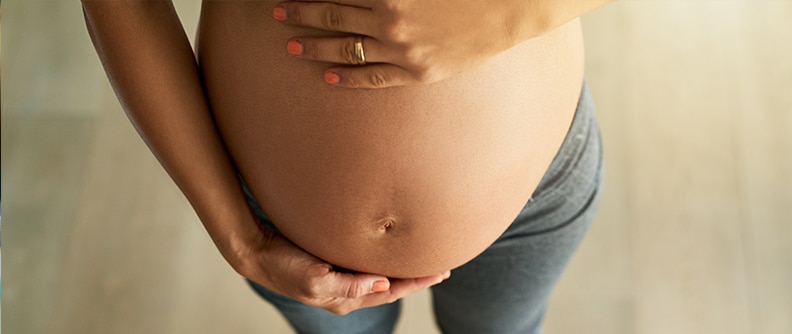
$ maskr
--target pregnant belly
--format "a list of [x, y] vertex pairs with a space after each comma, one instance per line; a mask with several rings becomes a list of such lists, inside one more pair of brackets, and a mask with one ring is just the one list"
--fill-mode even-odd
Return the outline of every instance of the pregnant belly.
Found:
[[284, 50], [288, 37], [319, 33], [282, 25], [268, 18], [276, 2], [228, 2], [206, 1], [203, 8], [197, 50], [207, 90], [218, 128], [234, 161], [265, 212], [282, 233], [301, 248], [337, 266], [395, 277], [414, 277], [438, 273], [462, 265], [486, 249], [510, 225], [532, 193], [561, 144], [572, 119], [582, 79], [582, 40], [577, 20], [541, 37], [525, 42], [470, 71], [435, 84], [378, 90], [348, 90], [323, 84], [322, 72], [330, 65], [290, 58]]

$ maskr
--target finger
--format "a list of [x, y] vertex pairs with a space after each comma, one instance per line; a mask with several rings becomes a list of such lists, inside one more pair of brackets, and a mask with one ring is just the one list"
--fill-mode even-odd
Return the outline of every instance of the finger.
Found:
[[407, 70], [396, 65], [388, 64], [371, 64], [371, 65], [348, 67], [335, 67], [325, 71], [325, 83], [348, 88], [370, 88], [368, 89], [402, 86], [410, 84], [419, 83]]
[[[376, 4], [382, 0], [335, 0], [331, 2], [339, 4], [359, 7], [368, 8], [372, 8]], [[307, 2], [328, 2], [328, 0], [294, 0], [292, 1]]]
[[368, 274], [355, 274], [347, 273], [333, 272], [328, 275], [324, 281], [323, 291], [317, 293], [324, 296], [356, 299], [372, 293], [387, 291], [391, 285], [389, 280], [383, 276]]
[[276, 6], [272, 13], [277, 20], [293, 25], [311, 27], [329, 31], [344, 32], [365, 35], [372, 35], [378, 27], [375, 16], [370, 9], [358, 7], [342, 5], [328, 2], [284, 2]]
[[390, 290], [384, 292], [372, 294], [365, 296], [360, 299], [360, 304], [361, 308], [370, 307], [395, 302], [395, 301], [431, 286], [441, 283], [443, 280], [443, 275], [434, 275], [420, 278], [408, 279], [399, 279], [391, 280]]
[[391, 280], [391, 285], [389, 291], [395, 296], [401, 298], [433, 285], [439, 284], [445, 279], [443, 275], [433, 275], [419, 278], [405, 279], [395, 279]]
[[[290, 39], [287, 43], [287, 52], [300, 58], [334, 63], [356, 65], [358, 58], [355, 49], [355, 44], [358, 37], [352, 36], [347, 37], [298, 37]], [[362, 38], [363, 47], [366, 63], [389, 62], [395, 61], [389, 57], [395, 53], [385, 51], [385, 46], [375, 39], [371, 38]]]

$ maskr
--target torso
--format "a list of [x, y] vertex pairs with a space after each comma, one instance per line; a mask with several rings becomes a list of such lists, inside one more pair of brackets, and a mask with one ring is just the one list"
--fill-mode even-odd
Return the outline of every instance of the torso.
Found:
[[257, 200], [279, 230], [298, 246], [333, 264], [350, 269], [396, 277], [413, 277], [434, 274], [459, 266], [485, 250], [513, 221], [536, 187], [563, 140], [575, 111], [583, 74], [583, 46], [579, 22], [575, 20], [543, 36], [522, 43], [474, 69], [435, 84], [378, 90], [352, 90], [329, 86], [322, 81], [322, 73], [330, 64], [296, 59], [284, 52], [287, 38], [300, 35], [318, 35], [317, 31], [286, 26], [270, 18], [275, 1], [241, 2], [205, 1], [199, 31], [197, 51], [207, 90], [218, 128], [237, 166]]

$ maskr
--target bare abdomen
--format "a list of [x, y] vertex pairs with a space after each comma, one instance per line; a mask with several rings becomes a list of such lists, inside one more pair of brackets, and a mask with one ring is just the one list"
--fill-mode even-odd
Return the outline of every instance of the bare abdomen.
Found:
[[262, 207], [282, 233], [300, 247], [333, 264], [350, 269], [396, 277], [413, 277], [439, 273], [467, 262], [488, 247], [511, 223], [532, 193], [561, 144], [573, 116], [582, 79], [582, 39], [577, 20], [542, 37], [525, 42], [473, 70], [435, 84], [379, 90], [352, 90], [328, 86], [321, 77], [328, 64], [295, 59], [285, 53], [286, 39], [298, 35], [317, 35], [314, 31], [285, 26], [269, 18], [276, 2], [228, 2], [206, 1], [204, 6], [198, 40], [198, 55], [215, 118], [229, 151]]

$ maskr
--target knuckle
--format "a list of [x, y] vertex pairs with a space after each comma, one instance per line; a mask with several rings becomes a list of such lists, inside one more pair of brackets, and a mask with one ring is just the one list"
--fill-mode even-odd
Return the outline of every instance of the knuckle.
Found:
[[402, 19], [394, 18], [386, 23], [383, 27], [383, 34], [386, 39], [396, 42], [404, 42], [409, 40], [408, 33], [408, 27]]
[[406, 46], [403, 52], [403, 56], [407, 64], [415, 66], [425, 60], [424, 53], [420, 48], [412, 46]]
[[301, 284], [298, 288], [298, 292], [302, 301], [306, 301], [318, 298], [318, 294], [316, 290], [317, 283], [315, 279], [309, 279], [305, 284]]
[[390, 80], [384, 72], [378, 69], [372, 71], [369, 76], [369, 83], [374, 87], [383, 87], [387, 86]]
[[338, 5], [330, 4], [326, 8], [323, 12], [322, 17], [322, 26], [328, 30], [340, 30], [342, 26], [343, 21], [342, 16], [340, 9]]
[[360, 297], [363, 293], [362, 288], [360, 282], [354, 281], [354, 282], [350, 283], [346, 290], [345, 295], [344, 297], [349, 298], [356, 298]]
[[308, 304], [312, 304], [314, 300], [318, 299], [315, 292], [309, 289], [300, 289], [297, 296], [293, 296], [294, 298], [295, 299], [303, 303]]
[[381, 0], [381, 4], [382, 8], [383, 8], [390, 12], [398, 12], [401, 8], [402, 2], [404, 1], [400, 0]]
[[355, 42], [354, 38], [346, 38], [340, 50], [340, 58], [345, 62], [349, 64], [355, 64], [357, 58], [355, 52]]
[[360, 86], [359, 81], [354, 75], [351, 75], [346, 78], [346, 86], [352, 88], [356, 88]]
[[318, 43], [316, 41], [304, 39], [302, 42], [303, 44], [302, 56], [307, 58], [314, 59], [321, 59], [321, 50]]
[[302, 13], [299, 6], [291, 6], [287, 8], [287, 14], [288, 12], [287, 18], [288, 22], [294, 24], [302, 24]]

